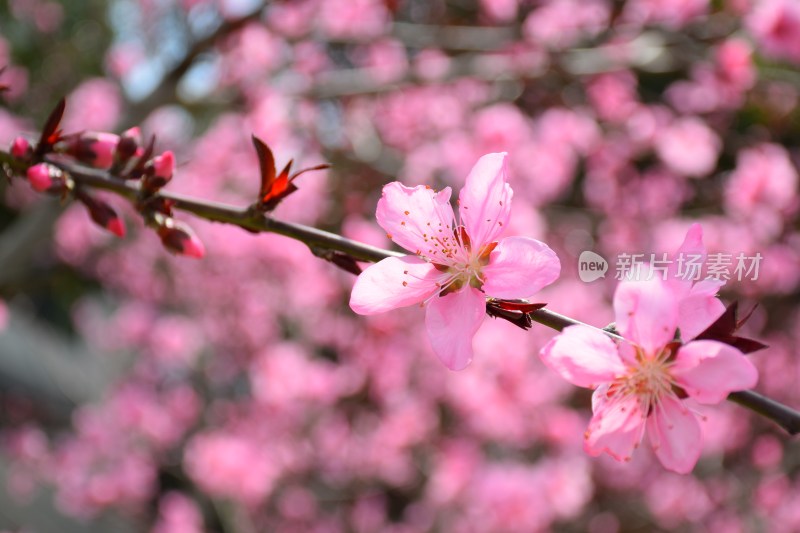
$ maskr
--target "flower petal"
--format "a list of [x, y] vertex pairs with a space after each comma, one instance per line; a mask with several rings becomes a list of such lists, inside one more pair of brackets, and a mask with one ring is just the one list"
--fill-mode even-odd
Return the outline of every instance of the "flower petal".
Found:
[[672, 340], [678, 323], [678, 298], [668, 290], [668, 285], [658, 277], [647, 281], [623, 281], [617, 287], [613, 301], [617, 329], [623, 337], [642, 347], [648, 355], [653, 355]]
[[712, 280], [704, 280], [695, 284], [687, 295], [680, 299], [679, 306], [679, 315], [678, 326], [681, 333], [681, 337], [684, 342], [691, 340], [704, 331], [725, 312], [725, 306], [717, 296], [719, 289], [724, 285], [724, 281]]
[[395, 181], [385, 186], [377, 207], [376, 216], [378, 224], [383, 228], [394, 242], [413, 253], [428, 257], [436, 263], [449, 264], [447, 257], [441, 251], [442, 247], [454, 243], [453, 230], [454, 215], [450, 203], [451, 189], [448, 187], [437, 192], [427, 186], [407, 187]]
[[426, 319], [426, 327], [433, 350], [443, 363], [451, 370], [460, 370], [466, 367], [473, 357], [472, 340], [484, 318], [486, 306], [484, 294], [470, 286], [444, 296], [433, 298], [427, 306]]
[[506, 153], [493, 153], [482, 156], [472, 169], [459, 196], [459, 209], [461, 222], [465, 227], [471, 241], [473, 248], [478, 249], [496, 239], [508, 222], [513, 193], [510, 186], [506, 182]]
[[543, 362], [563, 378], [576, 386], [593, 388], [604, 382], [609, 382], [625, 373], [625, 367], [618, 355], [616, 346], [609, 336], [596, 329], [586, 326], [577, 325], [565, 328], [562, 333], [553, 338], [540, 352], [540, 356]]
[[446, 275], [440, 272], [431, 264], [415, 256], [386, 258], [364, 270], [358, 277], [351, 293], [350, 304], [351, 309], [358, 314], [369, 315], [419, 303], [438, 291], [437, 281]]
[[661, 397], [652, 414], [647, 418], [647, 430], [651, 444], [656, 455], [665, 468], [682, 474], [689, 473], [695, 466], [702, 450], [701, 439], [701, 429], [696, 416], [673, 395], [668, 395]]
[[[610, 455], [618, 461], [630, 461], [633, 452], [638, 446], [642, 438], [645, 421], [636, 396], [630, 395], [603, 399], [593, 400], [594, 409], [595, 413], [585, 434], [584, 450], [591, 455], [597, 456], [604, 452]], [[594, 396], [607, 394], [607, 386], [595, 390]]]
[[677, 382], [692, 398], [701, 403], [714, 404], [721, 402], [732, 392], [752, 388], [758, 380], [758, 372], [752, 362], [737, 349], [721, 342], [710, 340], [699, 340], [688, 343], [679, 349], [671, 373]]
[[701, 265], [705, 263], [706, 255], [706, 248], [703, 242], [703, 233], [702, 226], [698, 223], [694, 223], [689, 228], [682, 244], [671, 258], [671, 262], [668, 269], [668, 276], [671, 289], [681, 296], [688, 294], [692, 286], [693, 280], [689, 278], [684, 279], [690, 273], [685, 270], [689, 267], [684, 266], [684, 270], [679, 277], [679, 264], [688, 265], [690, 261], [694, 263]]
[[497, 298], [524, 298], [534, 294], [557, 279], [560, 273], [561, 266], [557, 255], [545, 244], [535, 239], [524, 237], [509, 237], [500, 241], [497, 247], [491, 252], [488, 265], [482, 269], [482, 276], [484, 280], [483, 289], [489, 296]]

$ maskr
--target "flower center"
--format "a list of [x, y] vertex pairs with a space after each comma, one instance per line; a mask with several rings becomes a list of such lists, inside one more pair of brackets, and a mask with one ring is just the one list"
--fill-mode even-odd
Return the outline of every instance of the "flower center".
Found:
[[679, 343], [671, 343], [665, 347], [654, 357], [646, 355], [641, 348], [636, 347], [635, 360], [628, 365], [628, 373], [614, 381], [608, 391], [609, 397], [618, 394], [625, 396], [634, 395], [639, 399], [640, 405], [645, 416], [650, 414], [663, 396], [673, 394], [680, 396], [683, 391], [678, 387], [670, 372]]
[[491, 252], [497, 246], [497, 242], [490, 243], [482, 247], [477, 253], [473, 252], [470, 239], [462, 225], [454, 230], [458, 253], [452, 254], [453, 261], [446, 264], [433, 263], [435, 267], [440, 271], [448, 274], [447, 280], [442, 286], [440, 297], [468, 286], [481, 290], [484, 282], [482, 270], [489, 262]]

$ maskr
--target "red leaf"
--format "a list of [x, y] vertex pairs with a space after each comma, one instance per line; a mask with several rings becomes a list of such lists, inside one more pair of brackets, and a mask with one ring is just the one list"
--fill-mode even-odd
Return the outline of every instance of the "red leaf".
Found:
[[261, 204], [266, 205], [273, 203], [275, 207], [279, 201], [298, 189], [291, 182], [293, 177], [288, 176], [293, 160], [290, 160], [278, 176], [273, 179], [265, 189], [262, 182]]
[[58, 103], [49, 116], [44, 126], [35, 152], [36, 156], [40, 157], [49, 151], [56, 142], [60, 139], [61, 133], [59, 126], [64, 114], [66, 102], [63, 97]]
[[280, 173], [276, 172], [274, 155], [268, 145], [253, 135], [252, 140], [258, 156], [261, 178], [259, 197], [256, 207], [262, 211], [271, 211], [286, 197], [298, 190], [293, 181], [304, 172], [329, 168], [329, 165], [319, 165], [301, 170], [293, 174], [289, 174], [294, 160], [290, 160]]
[[252, 141], [257, 154], [260, 170], [261, 181], [259, 197], [264, 198], [273, 188], [276, 177], [276, 172], [274, 156], [268, 145], [254, 135], [252, 135]]
[[[294, 180], [302, 174], [310, 171], [314, 171], [327, 169], [332, 167], [328, 164], [321, 164], [315, 166], [299, 170], [299, 171], [292, 175], [291, 174], [290, 180]], [[287, 170], [288, 173], [288, 167]]]
[[723, 314], [712, 324], [704, 331], [697, 336], [697, 339], [714, 340], [730, 345], [738, 349], [744, 353], [751, 353], [762, 349], [769, 346], [755, 340], [736, 335], [737, 330], [750, 318], [755, 309], [755, 305], [743, 318], [737, 318], [738, 302], [735, 301], [728, 306]]

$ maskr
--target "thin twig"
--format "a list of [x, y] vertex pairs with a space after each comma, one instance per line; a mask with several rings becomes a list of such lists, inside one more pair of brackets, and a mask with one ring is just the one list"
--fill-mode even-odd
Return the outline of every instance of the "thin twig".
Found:
[[[159, 196], [174, 202], [173, 208], [191, 213], [206, 220], [234, 225], [255, 233], [276, 233], [303, 242], [313, 250], [321, 248], [345, 253], [360, 261], [375, 262], [390, 257], [400, 257], [404, 254], [375, 247], [345, 238], [339, 235], [303, 225], [281, 221], [251, 208], [243, 208], [217, 202], [199, 199], [179, 194], [160, 191]], [[800, 433], [800, 412], [753, 391], [739, 391], [730, 394], [728, 399], [775, 422], [792, 435]], [[78, 185], [113, 192], [135, 203], [140, 195], [139, 187], [124, 181], [106, 172], [53, 160], [52, 163], [62, 168]], [[538, 323], [558, 331], [573, 325], [587, 325], [579, 321], [546, 309], [529, 312], [531, 319]], [[19, 165], [10, 154], [0, 151], [0, 166], [4, 163], [12, 164], [19, 172]], [[607, 334], [617, 338], [613, 333], [603, 330]]]

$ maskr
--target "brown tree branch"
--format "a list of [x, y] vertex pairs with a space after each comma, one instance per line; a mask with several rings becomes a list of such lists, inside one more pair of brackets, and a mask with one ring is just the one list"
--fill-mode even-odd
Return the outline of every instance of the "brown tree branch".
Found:
[[[207, 220], [234, 225], [254, 233], [268, 232], [280, 234], [307, 244], [312, 251], [324, 249], [342, 252], [362, 261], [375, 262], [390, 257], [398, 257], [404, 254], [375, 247], [345, 238], [339, 235], [302, 225], [281, 221], [250, 207], [244, 208], [168, 192], [160, 191], [158, 196], [174, 202], [173, 208], [191, 213]], [[773, 421], [792, 435], [800, 433], [800, 412], [753, 391], [738, 391], [729, 395], [728, 399]], [[130, 184], [106, 172], [54, 160], [50, 161], [64, 170], [78, 186], [94, 188], [113, 192], [133, 202], [138, 201], [141, 192], [138, 185]], [[546, 309], [539, 309], [528, 314], [533, 321], [558, 331], [572, 325], [587, 325], [579, 321]], [[20, 172], [22, 166], [8, 153], [0, 151], [0, 166], [5, 164]], [[612, 333], [603, 330], [607, 335], [616, 336]]]

